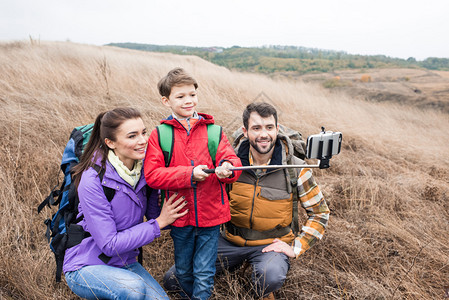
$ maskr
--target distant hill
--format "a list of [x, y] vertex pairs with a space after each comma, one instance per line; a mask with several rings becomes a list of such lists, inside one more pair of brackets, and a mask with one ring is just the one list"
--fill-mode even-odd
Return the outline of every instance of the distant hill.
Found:
[[[128, 43], [112, 43], [107, 45], [143, 51], [169, 53], [198, 56], [215, 64], [234, 70], [266, 74], [273, 78], [285, 78], [317, 83], [333, 91], [342, 91], [350, 96], [377, 102], [394, 102], [449, 113], [449, 72], [449, 59], [443, 58], [428, 58], [421, 62], [413, 58], [405, 59], [393, 58], [382, 55], [372, 56], [352, 55], [345, 52], [293, 46], [274, 46], [246, 48], [234, 46], [230, 48], [216, 47], [162, 46], [160, 45]], [[369, 80], [360, 80], [363, 75]]]
[[166, 52], [183, 55], [196, 55], [215, 64], [236, 70], [242, 71], [263, 73], [267, 74], [281, 72], [291, 72], [300, 75], [312, 73], [332, 72], [336, 70], [353, 69], [398, 68], [423, 68], [431, 70], [449, 70], [449, 58], [438, 58], [430, 57], [422, 61], [418, 61], [412, 57], [406, 59], [394, 58], [383, 55], [368, 56], [360, 55], [354, 55], [341, 51], [327, 50], [294, 46], [283, 46], [245, 47], [234, 46], [229, 48], [219, 47], [193, 47], [177, 45], [161, 45], [130, 43], [111, 43], [106, 45], [138, 50], [156, 52]]
[[403, 105], [413, 106], [422, 109], [439, 111], [449, 114], [449, 71], [437, 71], [418, 68], [378, 68], [363, 70], [352, 69], [330, 72], [331, 73], [308, 74], [297, 76], [279, 73], [279, 77], [287, 77], [293, 80], [299, 80], [310, 83], [315, 83], [319, 84], [333, 92], [342, 92], [352, 97], [375, 102], [386, 102], [399, 103]]

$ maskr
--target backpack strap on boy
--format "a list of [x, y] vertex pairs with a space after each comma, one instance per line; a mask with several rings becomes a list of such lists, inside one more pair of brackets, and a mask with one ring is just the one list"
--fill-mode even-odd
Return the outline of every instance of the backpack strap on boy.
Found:
[[222, 134], [222, 127], [218, 125], [212, 124], [208, 124], [207, 126], [208, 140], [208, 150], [213, 162], [213, 165], [216, 166], [216, 156], [218, 149], [219, 144], [221, 140]]
[[[174, 139], [174, 131], [173, 126], [166, 124], [161, 124], [156, 127], [158, 135], [158, 139], [160, 147], [162, 150], [164, 155], [165, 167], [169, 167], [171, 160], [173, 151]], [[222, 127], [218, 125], [212, 124], [207, 124], [208, 142], [208, 148], [210, 156], [212, 159], [214, 166], [216, 165], [216, 156], [219, 144], [221, 140], [222, 134]]]
[[161, 124], [156, 127], [157, 131], [159, 144], [163, 152], [165, 164], [165, 167], [168, 167], [170, 163], [172, 155], [174, 142], [174, 131], [172, 126], [167, 124]]
[[[174, 138], [174, 131], [173, 126], [166, 124], [161, 124], [156, 127], [158, 137], [159, 145], [164, 155], [165, 167], [169, 167], [171, 160], [173, 152]], [[213, 163], [214, 167], [216, 166], [216, 156], [219, 144], [221, 140], [222, 134], [222, 127], [218, 125], [212, 124], [207, 124], [208, 144], [208, 150]], [[166, 191], [162, 190], [161, 192], [162, 200], [162, 204], [166, 196]]]

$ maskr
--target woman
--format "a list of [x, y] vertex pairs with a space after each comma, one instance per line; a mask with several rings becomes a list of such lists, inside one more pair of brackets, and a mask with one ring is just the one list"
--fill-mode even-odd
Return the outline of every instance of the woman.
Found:
[[[66, 250], [63, 268], [68, 286], [78, 296], [89, 299], [168, 299], [167, 295], [155, 279], [136, 260], [138, 248], [151, 242], [160, 235], [160, 230], [188, 212], [178, 213], [185, 205], [184, 198], [176, 199], [177, 194], [169, 198], [156, 218], [159, 212], [157, 194], [154, 190], [148, 201], [145, 178], [142, 174], [142, 161], [144, 157], [148, 135], [139, 112], [131, 108], [117, 108], [97, 116], [91, 136], [80, 162], [74, 169], [74, 181], [78, 187], [80, 224], [90, 236], [83, 239], [81, 243]], [[112, 200], [108, 201], [103, 186], [115, 190]], [[105, 170], [100, 182], [98, 170]], [[148, 221], [143, 222], [144, 214]]]

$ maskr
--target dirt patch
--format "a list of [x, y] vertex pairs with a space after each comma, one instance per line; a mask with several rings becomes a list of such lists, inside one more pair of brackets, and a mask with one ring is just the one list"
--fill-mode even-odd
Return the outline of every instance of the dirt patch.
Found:
[[309, 74], [296, 77], [298, 79], [308, 82], [317, 82], [321, 83], [332, 91], [337, 91], [346, 93], [352, 97], [361, 98], [370, 101], [375, 101], [380, 102], [384, 101], [414, 106], [423, 109], [432, 109], [444, 112], [449, 114], [449, 72], [445, 71], [434, 71], [419, 69], [373, 69], [371, 70], [352, 70], [336, 71], [332, 73], [314, 74]]

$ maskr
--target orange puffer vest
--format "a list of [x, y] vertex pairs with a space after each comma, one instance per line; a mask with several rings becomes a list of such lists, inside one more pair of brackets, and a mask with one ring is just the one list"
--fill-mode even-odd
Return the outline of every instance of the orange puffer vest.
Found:
[[[275, 169], [264, 172], [258, 176], [251, 170], [243, 171], [238, 180], [232, 185], [232, 189], [229, 193], [230, 201], [231, 221], [227, 223], [224, 233], [224, 237], [229, 241], [240, 246], [253, 246], [271, 244], [274, 238], [278, 238], [287, 243], [291, 243], [295, 237], [290, 227], [292, 219], [293, 196], [289, 173], [286, 169]], [[287, 164], [288, 161], [294, 164], [303, 164], [305, 162], [288, 153], [293, 153], [292, 146], [288, 138], [279, 135], [278, 137], [270, 164], [275, 165]], [[249, 165], [249, 144], [248, 140], [243, 140], [236, 149], [237, 155], [241, 160], [243, 165]]]

